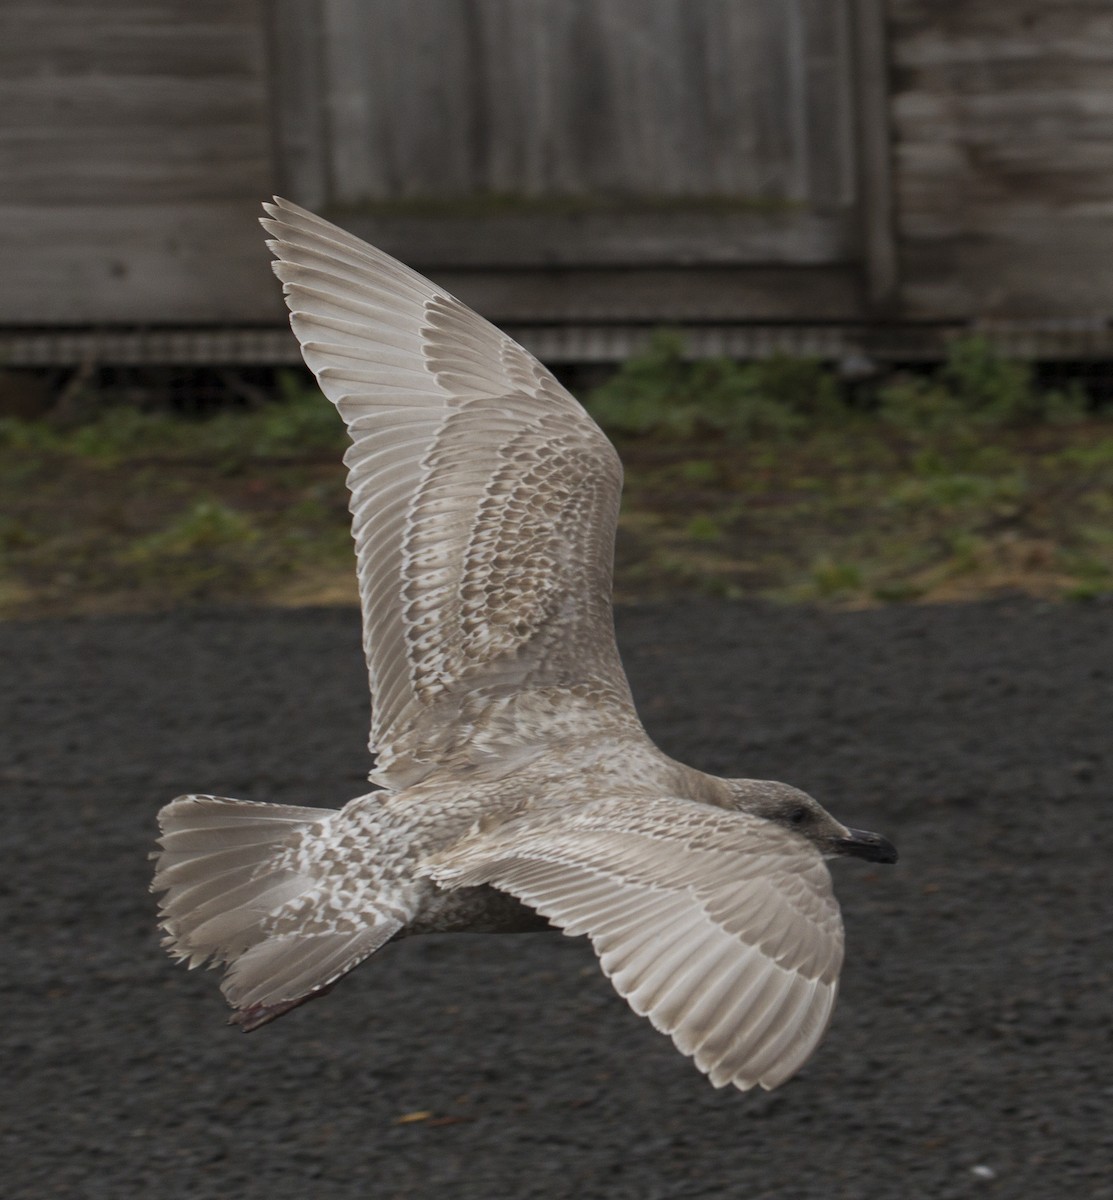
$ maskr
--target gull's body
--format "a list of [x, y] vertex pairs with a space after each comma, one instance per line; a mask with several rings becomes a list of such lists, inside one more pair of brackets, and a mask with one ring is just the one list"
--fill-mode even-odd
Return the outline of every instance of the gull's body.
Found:
[[843, 827], [801, 791], [774, 782], [717, 779], [671, 760], [651, 743], [637, 718], [613, 637], [611, 567], [622, 470], [612, 446], [579, 405], [534, 358], [464, 306], [388, 256], [292, 204], [277, 200], [265, 221], [303, 355], [353, 437], [348, 463], [372, 711], [376, 790], [335, 812], [188, 795], [165, 807], [155, 890], [163, 891], [162, 921], [172, 953], [189, 961], [229, 963], [223, 989], [244, 1028], [253, 1028], [320, 994], [391, 938], [432, 931], [516, 931], [552, 925], [589, 936], [614, 987], [719, 1085], [774, 1087], [800, 1068], [824, 1032], [833, 1008], [843, 950], [842, 926], [823, 857], [844, 853], [891, 862], [896, 854], [882, 838]]

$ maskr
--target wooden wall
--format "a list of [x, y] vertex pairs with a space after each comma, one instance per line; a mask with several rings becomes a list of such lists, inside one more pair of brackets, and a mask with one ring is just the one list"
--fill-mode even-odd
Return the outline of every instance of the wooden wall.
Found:
[[259, 200], [275, 190], [318, 208], [434, 274], [496, 320], [542, 325], [1008, 320], [1102, 324], [1113, 308], [1113, 0], [364, 0], [4, 0], [0, 15], [0, 326], [281, 324], [282, 308], [255, 222]]
[[4, 285], [0, 290], [0, 324], [221, 322], [279, 318], [281, 312], [254, 222], [272, 179], [265, 24], [259, 0], [5, 0], [0, 7], [0, 248]]
[[894, 171], [900, 255], [901, 316], [930, 319], [971, 318], [1039, 319], [1113, 317], [1113, 2], [1098, 0], [889, 0]]

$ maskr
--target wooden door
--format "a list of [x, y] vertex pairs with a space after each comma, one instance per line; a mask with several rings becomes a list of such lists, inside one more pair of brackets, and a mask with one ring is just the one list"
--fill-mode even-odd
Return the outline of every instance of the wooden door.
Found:
[[432, 272], [495, 318], [528, 321], [839, 319], [859, 310], [857, 179], [853, 110], [851, 0], [315, 0], [288, 0], [276, 9], [279, 163], [291, 196], [324, 211], [411, 263]]

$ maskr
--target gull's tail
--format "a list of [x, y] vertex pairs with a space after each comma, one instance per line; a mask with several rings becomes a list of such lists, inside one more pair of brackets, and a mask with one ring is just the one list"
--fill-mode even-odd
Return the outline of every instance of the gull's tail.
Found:
[[230, 1004], [238, 1010], [232, 1021], [250, 1031], [327, 990], [341, 977], [392, 936], [403, 924], [369, 911], [364, 921], [329, 925], [314, 901], [323, 884], [311, 869], [313, 844], [322, 836], [334, 810], [257, 803], [211, 796], [187, 795], [174, 800], [159, 812], [161, 849], [151, 856], [158, 861], [151, 891], [161, 892], [160, 921], [170, 953], [190, 966], [230, 964], [221, 987]]

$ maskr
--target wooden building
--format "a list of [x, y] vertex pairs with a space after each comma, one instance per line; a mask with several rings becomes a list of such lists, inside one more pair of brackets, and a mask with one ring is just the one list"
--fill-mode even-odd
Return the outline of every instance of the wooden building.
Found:
[[684, 327], [694, 353], [761, 354], [777, 348], [835, 356], [857, 349], [892, 357], [935, 353], [947, 332], [977, 324], [1020, 353], [1057, 358], [1113, 356], [1113, 5], [1107, 0], [512, 0], [6, 0], [0, 16], [0, 358], [11, 365], [75, 361], [280, 361], [296, 353], [255, 220], [260, 200], [277, 191], [333, 217], [429, 274], [554, 361], [621, 358], [656, 324]]

